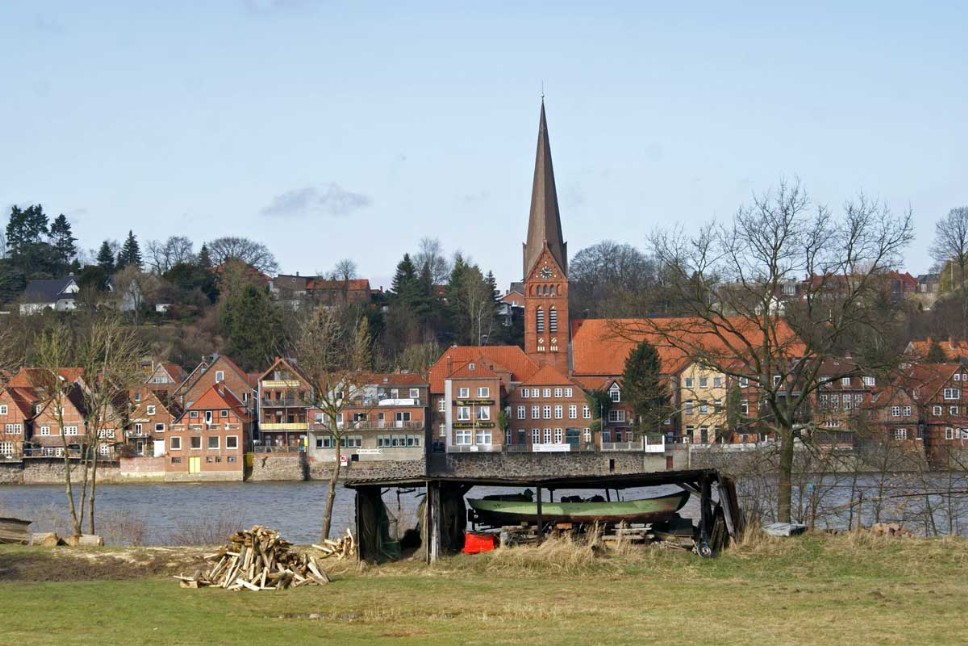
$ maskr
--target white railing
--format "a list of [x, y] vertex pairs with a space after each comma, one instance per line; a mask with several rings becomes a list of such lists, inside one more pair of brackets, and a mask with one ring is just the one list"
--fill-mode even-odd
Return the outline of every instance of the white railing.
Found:
[[447, 447], [446, 450], [449, 453], [475, 453], [479, 452], [486, 453], [495, 453], [503, 451], [503, 446], [498, 444], [483, 444], [479, 445], [452, 445]]

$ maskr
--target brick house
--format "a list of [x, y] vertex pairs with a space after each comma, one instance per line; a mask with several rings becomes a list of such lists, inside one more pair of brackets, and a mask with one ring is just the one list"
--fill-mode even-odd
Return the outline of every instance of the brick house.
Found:
[[250, 412], [254, 410], [257, 390], [258, 376], [247, 374], [225, 355], [214, 355], [210, 360], [203, 360], [175, 392], [176, 401], [183, 410], [187, 410], [191, 405], [214, 385], [223, 384], [235, 394]]
[[504, 439], [507, 446], [530, 451], [566, 451], [593, 448], [594, 442], [591, 426], [593, 416], [582, 385], [550, 365], [545, 365], [507, 394], [508, 423]]
[[223, 381], [213, 384], [187, 407], [172, 425], [168, 438], [166, 472], [188, 474], [202, 478], [241, 480], [244, 472], [244, 452], [251, 443], [252, 418], [245, 405]]
[[270, 447], [275, 451], [297, 451], [305, 445], [309, 427], [309, 411], [313, 389], [308, 379], [293, 360], [277, 357], [270, 368], [260, 375], [258, 382], [258, 423], [259, 447]]
[[165, 454], [166, 439], [177, 416], [177, 409], [173, 404], [167, 405], [154, 389], [148, 386], [131, 390], [128, 395], [128, 415], [124, 430], [125, 453], [138, 456], [159, 457]]
[[0, 390], [0, 460], [20, 460], [23, 456], [24, 442], [28, 436], [34, 413], [33, 401], [35, 396], [31, 390], [14, 388], [8, 386]]

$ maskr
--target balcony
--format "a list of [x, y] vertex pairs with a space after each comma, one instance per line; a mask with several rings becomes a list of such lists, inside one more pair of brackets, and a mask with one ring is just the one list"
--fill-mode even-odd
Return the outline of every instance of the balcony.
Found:
[[264, 409], [273, 408], [307, 408], [311, 405], [303, 399], [298, 397], [284, 397], [280, 398], [264, 398], [259, 400], [260, 407]]
[[302, 385], [299, 380], [263, 380], [259, 383], [263, 389], [270, 388], [289, 389], [296, 388], [300, 388]]
[[270, 423], [260, 423], [259, 427], [260, 431], [307, 431], [310, 425], [305, 421], [302, 422]]
[[[401, 421], [377, 421], [373, 422], [367, 421], [360, 421], [340, 424], [337, 426], [341, 431], [354, 430], [387, 430], [424, 431], [425, 427], [423, 422], [417, 421], [411, 421], [407, 422]], [[308, 426], [311, 430], [319, 432], [322, 431], [328, 431], [328, 426], [320, 422], [314, 422]]]

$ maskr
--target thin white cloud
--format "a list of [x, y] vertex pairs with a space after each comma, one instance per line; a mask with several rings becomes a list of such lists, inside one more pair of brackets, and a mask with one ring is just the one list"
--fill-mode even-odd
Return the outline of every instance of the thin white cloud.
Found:
[[290, 190], [274, 197], [271, 202], [260, 211], [264, 216], [296, 216], [318, 214], [338, 217], [345, 216], [370, 205], [372, 201], [370, 197], [364, 194], [347, 191], [335, 183], [330, 183], [319, 188], [312, 186], [304, 187]]

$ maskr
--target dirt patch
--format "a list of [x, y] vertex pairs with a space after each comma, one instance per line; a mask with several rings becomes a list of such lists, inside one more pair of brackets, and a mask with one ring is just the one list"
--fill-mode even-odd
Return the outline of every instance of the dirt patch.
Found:
[[166, 577], [204, 568], [203, 549], [191, 548], [133, 548], [121, 550], [94, 550], [61, 547], [57, 548], [37, 548], [0, 555], [0, 581], [22, 581], [26, 582], [116, 580]]

